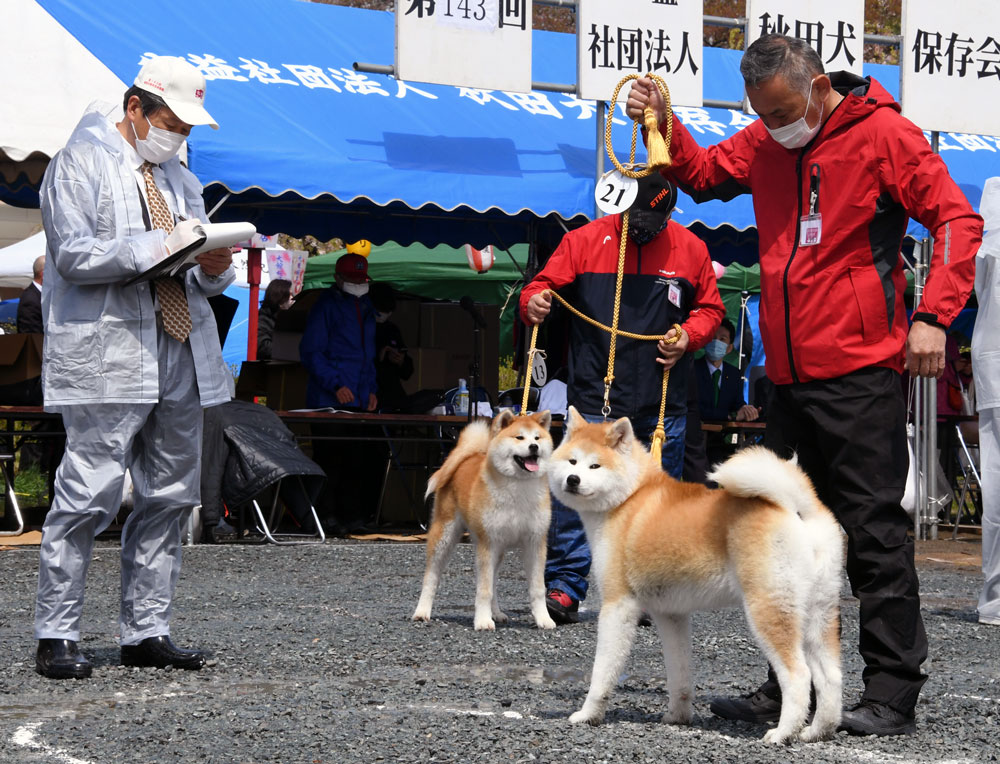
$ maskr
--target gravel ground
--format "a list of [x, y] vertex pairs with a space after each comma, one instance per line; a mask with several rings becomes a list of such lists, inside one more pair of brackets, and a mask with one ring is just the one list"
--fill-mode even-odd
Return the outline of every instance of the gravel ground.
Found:
[[[308, 764], [363, 762], [832, 762], [997, 762], [1000, 721], [1000, 629], [978, 625], [974, 611], [980, 576], [974, 566], [921, 563], [924, 616], [930, 640], [929, 674], [918, 710], [918, 735], [909, 738], [859, 739], [840, 734], [830, 742], [776, 749], [759, 742], [765, 727], [720, 720], [707, 711], [711, 696], [751, 690], [763, 677], [763, 661], [738, 611], [695, 614], [693, 627], [697, 685], [696, 721], [688, 728], [660, 724], [667, 702], [662, 656], [653, 630], [643, 628], [602, 727], [571, 727], [566, 720], [585, 696], [596, 635], [596, 594], [578, 624], [543, 633], [532, 626], [516, 555], [507, 559], [499, 592], [512, 621], [491, 634], [472, 630], [472, 546], [463, 543], [447, 569], [429, 625], [410, 622], [423, 571], [423, 545], [347, 541], [308, 547], [233, 545], [188, 547], [172, 620], [175, 642], [209, 649], [213, 660], [200, 672], [119, 668], [116, 635], [119, 581], [117, 547], [101, 541], [90, 570], [82, 647], [96, 667], [91, 680], [47, 681], [34, 672], [31, 620], [37, 565], [37, 548], [0, 550], [0, 762], [106, 763], [111, 762], [304, 762]], [[845, 702], [859, 693], [861, 662], [856, 652], [857, 606], [844, 585]]]

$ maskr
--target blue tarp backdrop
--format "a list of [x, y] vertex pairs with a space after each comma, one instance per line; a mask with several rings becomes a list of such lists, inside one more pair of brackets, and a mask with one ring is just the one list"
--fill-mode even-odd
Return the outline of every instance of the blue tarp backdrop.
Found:
[[[179, 55], [200, 67], [208, 79], [207, 105], [221, 129], [196, 128], [190, 140], [190, 166], [206, 186], [209, 207], [231, 192], [214, 219], [251, 219], [261, 231], [427, 244], [507, 244], [529, 240], [529, 223], [557, 218], [578, 222], [594, 214], [593, 194], [598, 134], [594, 103], [555, 93], [516, 94], [396, 81], [387, 76], [354, 72], [353, 62], [393, 64], [394, 14], [288, 0], [178, 0], [156, 6], [156, 24], [125, 1], [37, 0], [67, 30], [126, 82], [131, 82], [145, 54]], [[946, 135], [941, 136], [941, 154], [972, 203], [978, 205], [984, 178], [1000, 174], [1000, 145], [991, 137]], [[755, 225], [749, 197], [697, 205], [682, 194], [675, 217], [719, 246]], [[575, 81], [576, 36], [537, 31], [533, 35], [533, 80], [570, 84]], [[704, 96], [733, 102], [743, 96], [739, 51], [705, 49]], [[701, 144], [711, 145], [732, 135], [751, 118], [732, 110], [677, 108], [678, 115]], [[898, 67], [868, 65], [865, 70], [898, 96]], [[631, 129], [622, 118], [613, 135], [620, 159], [627, 158]]]

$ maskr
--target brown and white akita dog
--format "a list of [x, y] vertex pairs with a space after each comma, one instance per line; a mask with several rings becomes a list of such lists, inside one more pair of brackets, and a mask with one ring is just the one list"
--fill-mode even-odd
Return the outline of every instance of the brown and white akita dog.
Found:
[[[753, 635], [777, 674], [782, 692], [781, 714], [777, 727], [766, 732], [765, 742], [816, 741], [834, 734], [840, 721], [842, 680], [838, 621], [843, 551], [842, 533], [831, 512], [818, 499], [810, 480], [798, 466], [759, 446], [740, 451], [710, 474], [720, 489], [672, 480], [637, 439], [627, 418], [591, 425], [570, 407], [567, 435], [552, 457], [548, 472], [553, 495], [581, 515], [593, 556], [593, 564], [602, 599], [591, 685], [582, 708], [570, 716], [570, 722], [598, 724], [603, 718], [608, 699], [629, 655], [640, 613], [645, 610], [655, 622], [663, 646], [669, 695], [666, 722], [689, 724], [693, 718], [692, 699], [690, 612], [736, 607], [743, 608]], [[812, 722], [805, 726], [810, 704], [810, 682], [816, 689], [816, 709]]]
[[476, 546], [476, 591], [474, 624], [475, 630], [495, 630], [495, 622], [507, 622], [507, 615], [500, 610], [496, 592], [498, 567], [507, 549], [519, 547], [527, 581], [531, 612], [538, 627], [549, 630], [556, 627], [545, 606], [544, 572], [547, 536], [551, 513], [548, 486], [544, 473], [553, 445], [549, 430], [551, 419], [549, 411], [518, 417], [509, 410], [503, 410], [490, 424], [483, 420], [471, 423], [464, 428], [454, 449], [428, 482], [426, 495], [435, 494], [426, 552], [427, 561], [420, 599], [411, 619], [428, 621], [441, 573], [456, 543], [467, 528]]

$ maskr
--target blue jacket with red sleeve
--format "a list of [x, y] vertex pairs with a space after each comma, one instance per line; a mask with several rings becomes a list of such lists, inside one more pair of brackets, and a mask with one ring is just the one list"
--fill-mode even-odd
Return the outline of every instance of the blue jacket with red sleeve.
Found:
[[[759, 120], [714, 147], [701, 148], [675, 117], [671, 150], [673, 165], [666, 173], [698, 201], [713, 198], [726, 200], [740, 193], [752, 193], [759, 238], [761, 278], [760, 324], [769, 379], [778, 384], [833, 378], [870, 365], [902, 370], [908, 325], [904, 301], [905, 278], [900, 250], [909, 216], [924, 225], [935, 239], [929, 278], [918, 311], [946, 328], [964, 307], [973, 286], [975, 258], [984, 225], [918, 127], [900, 115], [900, 107], [877, 82], [840, 71], [830, 75], [835, 89], [845, 97], [828, 117], [815, 138], [801, 149], [788, 150], [773, 140]], [[811, 206], [821, 217], [820, 242], [800, 244], [801, 218], [809, 213]]]
[[[642, 335], [664, 335], [675, 322], [681, 325], [690, 337], [689, 351], [698, 349], [710, 340], [725, 314], [707, 249], [702, 241], [678, 223], [670, 221], [665, 230], [644, 246], [627, 241], [619, 323], [619, 329]], [[600, 218], [566, 234], [542, 270], [522, 291], [520, 303], [522, 317], [530, 297], [546, 289], [555, 290], [579, 311], [609, 326], [612, 322], [621, 232], [621, 215]], [[662, 387], [662, 366], [655, 361], [658, 356], [657, 342], [617, 337], [616, 361], [610, 399], [612, 417], [657, 417]], [[583, 412], [595, 415], [601, 413], [611, 335], [575, 317], [571, 322], [567, 401]], [[691, 355], [687, 355], [669, 378], [666, 415], [683, 416], [687, 408], [687, 373]]]

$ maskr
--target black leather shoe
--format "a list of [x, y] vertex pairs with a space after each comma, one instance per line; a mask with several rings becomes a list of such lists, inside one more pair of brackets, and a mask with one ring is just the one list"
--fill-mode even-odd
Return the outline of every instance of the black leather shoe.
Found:
[[86, 678], [91, 676], [92, 666], [88, 660], [80, 653], [77, 642], [64, 639], [39, 639], [36, 655], [36, 671], [43, 676], [56, 679], [75, 678]]
[[781, 701], [770, 696], [762, 689], [755, 692], [738, 698], [718, 697], [713, 699], [710, 704], [710, 709], [713, 714], [725, 719], [759, 723], [773, 722], [779, 720], [781, 709]]
[[865, 736], [869, 735], [882, 736], [911, 735], [916, 733], [915, 717], [913, 713], [905, 714], [883, 703], [870, 700], [863, 700], [855, 705], [843, 711], [841, 724], [839, 729], [852, 735]]
[[121, 665], [135, 667], [152, 667], [161, 668], [172, 667], [189, 670], [196, 670], [204, 666], [206, 659], [203, 652], [195, 650], [188, 650], [177, 648], [171, 641], [168, 635], [146, 638], [136, 645], [121, 646]]

